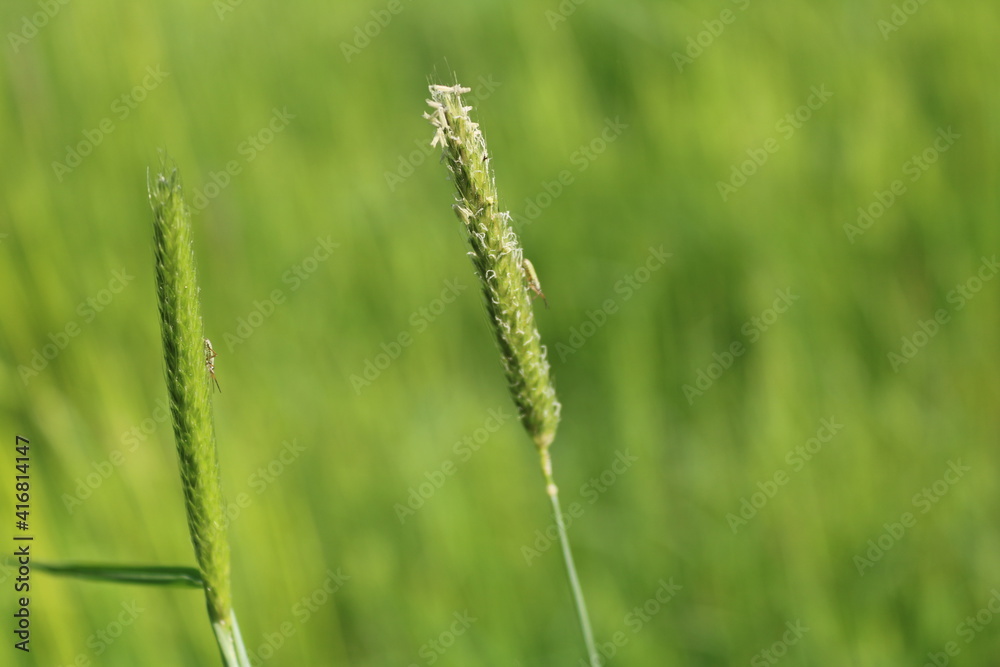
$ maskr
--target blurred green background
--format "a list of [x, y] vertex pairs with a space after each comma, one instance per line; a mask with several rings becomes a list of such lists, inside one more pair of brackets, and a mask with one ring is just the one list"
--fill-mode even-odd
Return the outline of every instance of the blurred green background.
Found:
[[[33, 554], [43, 560], [193, 565], [169, 424], [154, 296], [146, 172], [165, 148], [180, 168], [193, 212], [206, 327], [217, 351], [216, 422], [231, 518], [235, 603], [247, 643], [263, 665], [578, 665], [584, 655], [558, 553], [543, 537], [552, 521], [532, 445], [515, 420], [452, 203], [452, 189], [424, 118], [427, 78], [470, 85], [505, 205], [514, 215], [551, 307], [535, 306], [564, 410], [553, 453], [564, 504], [578, 509], [570, 530], [599, 643], [621, 665], [810, 665], [993, 664], [1000, 633], [1000, 545], [997, 528], [998, 160], [997, 13], [989, 3], [562, 2], [326, 3], [176, 2], [165, 5], [16, 0], [0, 7], [5, 39], [0, 88], [0, 273], [3, 437], [7, 439], [0, 510], [12, 517], [13, 440], [20, 433], [33, 443]], [[7, 612], [1, 663], [21, 665], [211, 665], [219, 662], [200, 593], [53, 579], [34, 572], [32, 653], [14, 651]], [[1, 605], [14, 608], [13, 571], [5, 569]]]

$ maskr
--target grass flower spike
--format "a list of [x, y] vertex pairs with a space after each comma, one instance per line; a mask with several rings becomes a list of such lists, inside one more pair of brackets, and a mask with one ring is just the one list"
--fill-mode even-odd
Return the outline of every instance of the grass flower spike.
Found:
[[154, 215], [153, 227], [156, 286], [165, 364], [165, 371], [189, 529], [205, 592], [209, 615], [226, 665], [246, 665], [246, 657], [232, 605], [230, 583], [230, 548], [225, 530], [224, 508], [212, 410], [214, 364], [206, 352], [212, 350], [204, 335], [195, 265], [190, 215], [184, 202], [178, 170], [164, 162], [160, 173], [148, 182], [149, 197]]
[[525, 274], [525, 259], [508, 212], [500, 210], [486, 145], [478, 126], [468, 115], [471, 107], [462, 105], [461, 94], [469, 91], [468, 87], [431, 85], [431, 111], [425, 115], [437, 129], [431, 146], [442, 145], [445, 160], [453, 176], [457, 191], [456, 213], [468, 232], [472, 260], [482, 286], [487, 312], [500, 352], [507, 380], [522, 423], [539, 448], [546, 449], [554, 439], [560, 416], [560, 406], [551, 380], [550, 367], [534, 319], [529, 288], [531, 277]]
[[485, 141], [477, 123], [470, 119], [471, 107], [464, 104], [461, 96], [471, 90], [457, 84], [453, 86], [430, 85], [430, 111], [424, 115], [436, 129], [431, 146], [440, 146], [457, 191], [454, 209], [466, 232], [473, 264], [482, 286], [487, 315], [499, 349], [507, 381], [522, 424], [538, 448], [540, 463], [560, 539], [561, 549], [590, 666], [597, 667], [601, 664], [594, 642], [583, 594], [576, 571], [554, 480], [549, 449], [555, 437], [561, 410], [551, 379], [550, 366], [535, 323], [532, 305], [533, 293], [544, 298], [534, 266], [524, 255], [508, 212], [501, 210]]

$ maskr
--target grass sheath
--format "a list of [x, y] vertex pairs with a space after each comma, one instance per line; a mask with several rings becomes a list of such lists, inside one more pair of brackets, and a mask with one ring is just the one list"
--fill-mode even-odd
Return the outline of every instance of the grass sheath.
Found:
[[183, 199], [180, 178], [176, 168], [164, 157], [159, 174], [148, 179], [148, 194], [153, 213], [153, 225], [156, 289], [164, 354], [166, 379], [189, 530], [205, 592], [209, 616], [226, 666], [249, 664], [241, 639], [232, 606], [230, 579], [230, 549], [224, 526], [224, 508], [212, 408], [212, 379], [206, 360], [206, 348], [195, 263], [190, 215]]
[[590, 665], [596, 667], [600, 664], [558, 499], [558, 489], [554, 481], [549, 449], [556, 435], [561, 410], [552, 381], [549, 362], [534, 319], [531, 292], [541, 293], [533, 266], [525, 257], [508, 212], [501, 210], [486, 144], [478, 125], [468, 114], [473, 108], [464, 104], [462, 95], [471, 91], [457, 84], [453, 86], [430, 85], [429, 111], [423, 115], [436, 128], [431, 146], [440, 146], [456, 188], [455, 212], [466, 230], [474, 268], [481, 283], [487, 315], [497, 343], [508, 385], [522, 424], [536, 445], [547, 492], [553, 507], [565, 564]]

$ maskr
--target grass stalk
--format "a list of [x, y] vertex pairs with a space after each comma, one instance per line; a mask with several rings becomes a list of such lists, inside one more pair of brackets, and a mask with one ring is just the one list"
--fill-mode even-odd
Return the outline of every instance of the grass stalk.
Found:
[[561, 410], [552, 381], [550, 367], [534, 318], [531, 293], [540, 291], [534, 269], [526, 260], [508, 211], [501, 210], [486, 143], [477, 123], [470, 119], [471, 107], [464, 104], [461, 95], [472, 91], [457, 84], [453, 86], [430, 85], [429, 111], [423, 115], [436, 127], [431, 147], [441, 145], [444, 160], [456, 187], [455, 212], [466, 230], [474, 268], [481, 283], [487, 315], [498, 346], [507, 382], [521, 422], [538, 449], [542, 472], [557, 524], [563, 557], [589, 661], [592, 667], [600, 665], [583, 594], [578, 578], [553, 476], [549, 449], [556, 435]]
[[206, 348], [194, 254], [190, 214], [184, 202], [178, 170], [164, 158], [159, 173], [148, 180], [149, 199], [153, 210], [153, 222], [156, 286], [165, 364], [165, 372], [189, 530], [204, 587], [208, 613], [226, 666], [249, 665], [232, 606], [230, 578], [230, 549], [224, 526], [224, 508], [212, 408], [213, 387], [211, 373], [206, 360]]
[[597, 652], [585, 599], [576, 569], [565, 523], [558, 495], [558, 488], [553, 478], [550, 452], [548, 447], [539, 448], [541, 466], [546, 485], [546, 490], [551, 502], [559, 537], [561, 550], [580, 628], [588, 654], [588, 661], [591, 667], [600, 667], [601, 663]]

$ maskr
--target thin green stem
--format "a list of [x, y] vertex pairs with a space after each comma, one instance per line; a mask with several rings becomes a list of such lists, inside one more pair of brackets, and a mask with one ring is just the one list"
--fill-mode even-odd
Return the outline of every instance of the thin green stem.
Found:
[[579, 623], [586, 647], [589, 661], [591, 667], [601, 667], [600, 657], [596, 649], [588, 611], [577, 573], [571, 548], [558, 496], [558, 488], [553, 478], [551, 458], [548, 446], [539, 447], [540, 461], [543, 475], [546, 483], [546, 490], [551, 502], [555, 518], [564, 562], [566, 567], [567, 575], [572, 592]]

